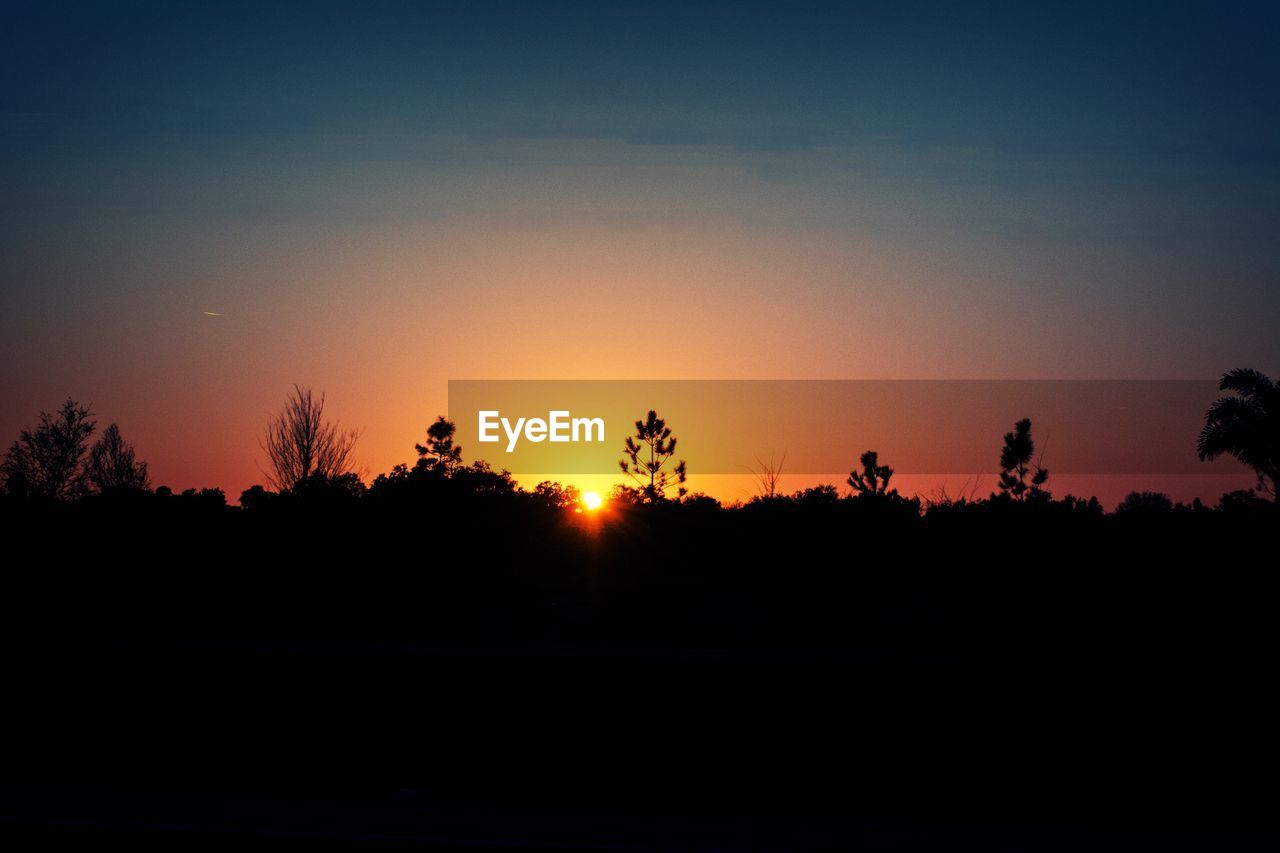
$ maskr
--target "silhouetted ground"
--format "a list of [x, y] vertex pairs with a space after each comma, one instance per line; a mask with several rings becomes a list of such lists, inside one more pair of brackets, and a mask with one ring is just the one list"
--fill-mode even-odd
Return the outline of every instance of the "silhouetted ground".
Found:
[[598, 519], [502, 501], [262, 513], [176, 510], [149, 505], [6, 514], [6, 752], [0, 798], [0, 831], [21, 842], [101, 842], [106, 834], [134, 847], [239, 845], [608, 847], [719, 849], [1261, 849], [1275, 846], [1274, 565], [1274, 515], [1207, 513], [1128, 519], [1054, 511], [958, 511], [924, 520], [863, 509], [770, 507], [734, 512], [631, 509]]

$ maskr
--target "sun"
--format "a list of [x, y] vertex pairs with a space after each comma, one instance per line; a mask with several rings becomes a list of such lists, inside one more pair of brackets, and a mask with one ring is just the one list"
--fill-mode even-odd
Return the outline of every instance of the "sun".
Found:
[[604, 502], [602, 497], [596, 491], [585, 491], [581, 497], [581, 501], [584, 507], [587, 511], [595, 511], [602, 507]]

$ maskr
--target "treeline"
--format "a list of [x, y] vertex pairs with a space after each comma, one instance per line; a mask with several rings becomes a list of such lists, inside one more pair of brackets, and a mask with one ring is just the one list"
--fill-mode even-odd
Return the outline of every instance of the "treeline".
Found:
[[[359, 433], [325, 417], [325, 398], [296, 385], [282, 409], [268, 424], [260, 441], [267, 459], [267, 485], [254, 485], [239, 495], [239, 510], [252, 514], [343, 509], [485, 504], [571, 512], [593, 511], [575, 487], [547, 481], [523, 490], [506, 470], [495, 470], [485, 461], [465, 462], [452, 423], [442, 416], [429, 426], [413, 464], [400, 464], [366, 484], [353, 467]], [[783, 464], [758, 460], [757, 495], [726, 507], [709, 495], [686, 492], [687, 462], [676, 459], [677, 439], [668, 423], [651, 409], [625, 441], [618, 467], [628, 482], [618, 484], [610, 494], [609, 512], [629, 512], [643, 507], [671, 512], [761, 511], [856, 512], [903, 519], [1013, 512], [1087, 518], [1105, 515], [1096, 497], [1052, 496], [1048, 472], [1036, 455], [1031, 419], [1020, 419], [1004, 437], [998, 460], [997, 490], [988, 496], [938, 494], [928, 499], [903, 495], [890, 485], [895, 471], [873, 450], [864, 451], [845, 482], [846, 491], [828, 484], [788, 493], [778, 490]], [[113, 422], [94, 440], [97, 425], [89, 408], [69, 399], [54, 413], [41, 413], [36, 427], [23, 430], [7, 451], [1, 468], [4, 502], [11, 508], [37, 509], [77, 505], [146, 508], [199, 513], [235, 511], [220, 488], [189, 489], [177, 495], [164, 486], [153, 489], [147, 467]], [[1255, 515], [1273, 510], [1280, 469], [1280, 392], [1273, 380], [1254, 370], [1232, 370], [1222, 377], [1219, 388], [1233, 393], [1210, 406], [1195, 449], [1203, 461], [1230, 454], [1257, 473], [1258, 487], [1224, 494], [1215, 507], [1181, 503], [1160, 492], [1131, 492], [1113, 511], [1118, 517], [1145, 518], [1206, 514]]]

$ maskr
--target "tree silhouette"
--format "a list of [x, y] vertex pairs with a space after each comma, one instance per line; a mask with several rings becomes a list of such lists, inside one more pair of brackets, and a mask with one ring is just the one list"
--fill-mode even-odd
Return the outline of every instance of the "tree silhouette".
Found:
[[255, 484], [242, 492], [239, 498], [239, 503], [242, 509], [251, 512], [257, 512], [264, 511], [274, 506], [282, 499], [279, 494], [269, 491], [259, 484]]
[[41, 412], [38, 426], [33, 430], [23, 430], [7, 452], [2, 467], [6, 489], [11, 495], [40, 497], [53, 500], [71, 500], [80, 497], [85, 491], [86, 470], [85, 461], [89, 439], [97, 425], [91, 418], [91, 411], [68, 398], [56, 413]]
[[682, 460], [670, 471], [663, 470], [664, 465], [674, 456], [677, 440], [663, 419], [658, 418], [654, 410], [650, 410], [645, 420], [635, 422], [636, 434], [625, 438], [624, 451], [625, 457], [619, 461], [621, 471], [631, 477], [639, 486], [644, 499], [650, 503], [666, 499], [666, 490], [674, 485], [678, 487], [678, 495], [683, 497], [687, 490], [683, 486], [687, 477], [686, 461]]
[[829, 507], [835, 505], [839, 500], [839, 493], [835, 485], [829, 484], [823, 484], [797, 491], [791, 496], [791, 500], [801, 506], [812, 507]]
[[580, 506], [581, 499], [580, 490], [571, 485], [563, 485], [557, 482], [549, 481], [542, 481], [537, 484], [531, 494], [535, 500], [549, 507], [560, 509], [576, 508]]
[[137, 461], [133, 447], [123, 440], [117, 425], [112, 423], [104, 431], [90, 451], [88, 460], [87, 477], [90, 484], [100, 492], [145, 491], [149, 489], [150, 482], [146, 463]]
[[1146, 491], [1132, 491], [1116, 507], [1115, 514], [1119, 516], [1131, 515], [1136, 516], [1158, 516], [1172, 513], [1174, 508], [1173, 502], [1169, 495], [1162, 492]]
[[456, 425], [442, 416], [427, 428], [427, 441], [425, 445], [416, 444], [415, 448], [420, 457], [416, 465], [419, 470], [428, 470], [450, 477], [462, 464], [462, 448], [453, 444]]
[[1236, 396], [1218, 398], [1206, 412], [1205, 423], [1198, 440], [1197, 451], [1201, 461], [1211, 460], [1223, 454], [1232, 456], [1254, 470], [1258, 477], [1258, 491], [1270, 494], [1275, 500], [1280, 479], [1280, 390], [1268, 376], [1251, 369], [1235, 369], [1224, 374], [1219, 383], [1219, 390], [1235, 392]]
[[339, 503], [357, 500], [367, 491], [364, 484], [356, 473], [350, 472], [332, 476], [327, 476], [317, 472], [298, 484], [291, 492], [291, 497], [302, 500], [310, 504], [320, 506], [327, 505], [332, 506]]
[[267, 427], [263, 447], [267, 455], [269, 470], [267, 476], [272, 486], [281, 492], [294, 489], [315, 475], [331, 478], [351, 473], [353, 449], [360, 435], [357, 430], [342, 430], [337, 422], [326, 421], [323, 416], [325, 400], [323, 393], [317, 398], [309, 387], [295, 386], [282, 411], [271, 420]]
[[893, 473], [893, 469], [886, 465], [879, 465], [877, 451], [869, 450], [862, 454], [859, 461], [863, 468], [862, 472], [855, 470], [850, 473], [847, 483], [857, 494], [875, 496], [888, 494], [888, 485]]
[[1014, 431], [1005, 434], [1000, 463], [999, 491], [1023, 502], [1029, 497], [1040, 497], [1048, 494], [1042, 488], [1050, 473], [1037, 463], [1033, 465], [1034, 443], [1031, 434], [1031, 419], [1023, 419], [1016, 422]]
[[450, 475], [450, 482], [455, 494], [465, 494], [473, 496], [501, 496], [515, 494], [520, 489], [508, 470], [495, 470], [485, 460], [478, 460], [468, 466], [459, 464]]
[[758, 467], [752, 471], [753, 476], [756, 484], [757, 496], [767, 500], [771, 500], [779, 496], [778, 488], [787, 454], [785, 450], [780, 458], [776, 462], [773, 453], [767, 463], [760, 457], [756, 457]]

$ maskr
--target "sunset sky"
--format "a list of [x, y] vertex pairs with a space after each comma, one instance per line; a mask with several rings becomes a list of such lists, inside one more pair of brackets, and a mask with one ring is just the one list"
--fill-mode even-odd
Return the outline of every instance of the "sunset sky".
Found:
[[84, 4], [8, 3], [0, 36], [0, 439], [5, 444], [68, 396], [92, 405], [102, 425], [115, 420], [162, 484], [223, 487], [231, 498], [262, 477], [258, 435], [294, 382], [324, 390], [333, 416], [364, 430], [357, 459], [370, 476], [412, 458], [429, 422], [446, 411], [448, 379], [1213, 378], [1236, 366], [1280, 374], [1280, 5], [1269, 3], [1038, 4], [912, 3], [178, 3]]

